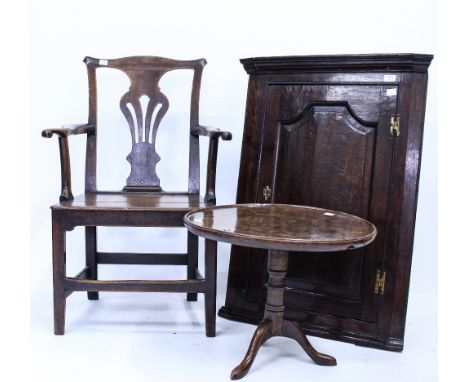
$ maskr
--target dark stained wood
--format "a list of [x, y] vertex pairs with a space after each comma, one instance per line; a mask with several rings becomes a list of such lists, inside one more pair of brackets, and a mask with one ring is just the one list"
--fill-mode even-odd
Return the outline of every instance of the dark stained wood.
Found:
[[[201, 73], [206, 63], [204, 59], [185, 61], [172, 60], [167, 58], [142, 56], [143, 57], [132, 57], [110, 60], [101, 60], [90, 57], [86, 57], [84, 61], [90, 69], [105, 68], [114, 68], [122, 71], [129, 77], [131, 84], [129, 90], [122, 97], [120, 101], [120, 108], [129, 125], [132, 141], [132, 150], [127, 159], [131, 165], [131, 171], [124, 189], [128, 191], [161, 191], [160, 181], [156, 173], [155, 168], [160, 159], [159, 155], [155, 151], [156, 136], [159, 125], [169, 107], [169, 101], [159, 88], [159, 81], [164, 74], [172, 70], [181, 69], [192, 69], [194, 73], [192, 89], [191, 121], [190, 132], [195, 128], [194, 123], [198, 124], [199, 91], [201, 80]], [[198, 140], [190, 139], [189, 168], [199, 168], [199, 156], [195, 155], [193, 151], [198, 151]], [[194, 177], [195, 188], [189, 192], [197, 193], [199, 189], [199, 173], [189, 170], [190, 175]], [[145, 115], [142, 109], [141, 96], [148, 96], [148, 103]], [[90, 93], [94, 105], [92, 110], [96, 110], [96, 93]], [[136, 121], [130, 110], [129, 104], [133, 109]], [[157, 111], [152, 124], [153, 115], [158, 106], [160, 106]], [[193, 146], [197, 146], [195, 150]]]
[[98, 192], [86, 193], [67, 201], [52, 206], [51, 209], [64, 210], [78, 210], [119, 211], [123, 210], [130, 211], [138, 210], [145, 211], [151, 209], [154, 211], [173, 211], [188, 212], [194, 209], [206, 207], [211, 203], [205, 203], [203, 197], [196, 195], [180, 193], [151, 193], [147, 192], [143, 193]]
[[271, 321], [261, 321], [256, 330], [249, 345], [249, 347], [241, 363], [235, 367], [232, 371], [230, 376], [232, 380], [236, 380], [242, 378], [247, 374], [251, 367], [260, 348], [272, 335]]
[[[147, 264], [188, 265], [188, 254], [169, 253], [167, 254], [157, 253], [126, 253], [118, 252], [120, 253], [112, 252], [97, 252], [97, 262], [100, 264]], [[194, 278], [192, 275], [189, 279]], [[188, 252], [190, 252], [189, 248]]]
[[243, 378], [249, 371], [258, 352], [262, 344], [274, 336], [284, 336], [295, 340], [302, 346], [304, 350], [315, 363], [324, 366], [336, 366], [337, 363], [334, 357], [318, 352], [310, 343], [299, 324], [297, 322], [284, 319], [284, 298], [285, 278], [288, 266], [288, 252], [282, 251], [270, 250], [268, 257], [268, 268], [269, 278], [267, 286], [267, 301], [265, 305], [264, 318], [260, 323], [254, 334], [246, 354], [241, 363], [232, 370], [231, 375], [231, 379], [235, 380]]
[[198, 126], [192, 131], [192, 135], [198, 136], [199, 135], [206, 136], [210, 139], [209, 144], [208, 158], [207, 175], [206, 183], [205, 202], [210, 203], [216, 203], [215, 188], [216, 171], [217, 163], [218, 142], [219, 138], [226, 140], [231, 140], [232, 136], [230, 132], [221, 131], [220, 129], [203, 126]]
[[61, 165], [61, 188], [60, 201], [71, 200], [73, 199], [73, 195], [71, 185], [71, 172], [69, 151], [68, 142], [68, 136], [72, 135], [87, 134], [94, 134], [95, 130], [95, 126], [92, 124], [77, 124], [73, 125], [69, 125], [56, 129], [46, 129], [42, 131], [42, 136], [46, 138], [51, 138], [55, 133], [58, 137]]
[[433, 57], [433, 55], [405, 53], [398, 54], [363, 54], [341, 55], [296, 56], [261, 57], [241, 59], [244, 68], [248, 74], [309, 73], [349, 72], [414, 72], [427, 73], [428, 65]]
[[64, 230], [69, 231], [73, 230], [77, 226], [103, 226], [116, 227], [120, 226], [135, 227], [181, 227], [181, 223], [186, 211], [182, 210], [156, 210], [152, 211], [148, 208], [147, 210], [115, 210], [105, 211], [104, 209], [98, 210], [89, 210], [71, 209], [53, 210], [52, 214], [56, 219], [60, 220]]
[[[92, 192], [97, 191], [96, 178], [97, 152], [97, 133], [96, 131], [92, 134], [87, 134], [85, 169], [85, 192]], [[88, 86], [89, 95], [88, 98], [88, 123], [97, 126], [97, 93], [96, 70], [96, 66], [89, 63], [87, 64]], [[86, 64], [86, 57], [84, 60]]]
[[59, 199], [61, 201], [73, 200], [73, 196], [71, 182], [71, 171], [69, 149], [68, 140], [68, 136], [59, 136], [58, 138], [60, 155], [61, 171], [61, 193]]
[[206, 187], [205, 202], [209, 202], [216, 203], [215, 188], [216, 168], [218, 145], [218, 139], [214, 138], [210, 138], [209, 150], [208, 155], [208, 161], [211, 165], [207, 172]]
[[[52, 206], [54, 293], [54, 328], [56, 334], [63, 334], [65, 321], [65, 299], [74, 291], [87, 291], [89, 300], [98, 300], [98, 291], [119, 291], [174, 292], [187, 293], [188, 301], [196, 301], [198, 293], [204, 293], [206, 304], [206, 336], [215, 336], [216, 268], [215, 251], [208, 254], [206, 271], [211, 273], [202, 277], [198, 269], [198, 238], [188, 232], [187, 254], [155, 254], [99, 252], [97, 248], [97, 226], [174, 227], [183, 227], [183, 214], [195, 209], [214, 205], [218, 139], [231, 140], [231, 133], [217, 129], [202, 127], [199, 123], [199, 100], [202, 70], [206, 63], [204, 59], [188, 61], [174, 60], [160, 57], [136, 56], [117, 59], [98, 59], [87, 56], [84, 60], [88, 71], [89, 103], [88, 123], [43, 130], [42, 136], [48, 138], [57, 134], [59, 141], [62, 176], [60, 203]], [[130, 173], [123, 191], [98, 191], [96, 184], [96, 145], [98, 132], [96, 70], [107, 68], [121, 70], [130, 80], [130, 88], [121, 98], [119, 106], [129, 125], [132, 148], [126, 159], [130, 162]], [[188, 69], [194, 72], [192, 81], [189, 135], [189, 175], [188, 190], [179, 192], [163, 192], [156, 171], [156, 165], [160, 158], [155, 149], [158, 127], [169, 107], [169, 101], [159, 88], [159, 81], [167, 72], [179, 69]], [[170, 264], [187, 266], [187, 280], [98, 280], [98, 264]], [[65, 232], [73, 230], [77, 226], [85, 226], [86, 254], [86, 267], [77, 277], [66, 277], [65, 264]], [[79, 134], [86, 134], [85, 194], [74, 197], [72, 191], [68, 138]], [[208, 166], [207, 192], [204, 198], [200, 196], [199, 136], [207, 136], [210, 140]], [[142, 110], [142, 96], [148, 97], [147, 110]], [[130, 108], [134, 110], [135, 120], [131, 112]]]
[[[86, 264], [89, 270], [89, 279], [97, 280], [98, 276], [98, 265], [99, 261], [97, 251], [97, 231], [96, 226], [86, 226], [85, 229], [86, 260]], [[98, 292], [91, 291], [87, 293], [89, 300], [99, 300]]]
[[231, 140], [233, 135], [229, 132], [220, 130], [221, 129], [204, 126], [198, 125], [192, 130], [192, 135], [197, 136], [206, 136], [210, 138], [210, 139], [215, 138], [220, 138], [220, 137], [224, 140]]
[[[376, 55], [301, 56], [253, 58], [240, 60], [250, 75], [236, 203], [280, 203], [305, 205], [343, 211], [371, 221], [380, 233], [369, 246], [352, 250], [348, 253], [319, 253], [313, 257], [302, 251], [290, 259], [285, 298], [286, 317], [299, 321], [307, 333], [379, 348], [401, 351], [403, 347], [405, 318], [408, 296], [427, 82], [427, 72], [432, 56], [416, 54]], [[265, 287], [267, 255], [265, 250], [232, 246], [226, 301], [219, 313], [222, 317], [253, 323], [261, 322], [267, 292]], [[399, 135], [391, 131], [392, 116], [400, 116]], [[381, 274], [385, 274], [384, 291], [374, 288]]]
[[[66, 277], [64, 281], [65, 290], [76, 291], [96, 291], [119, 292], [175, 292], [184, 293], [188, 292], [197, 293], [204, 293], [206, 290], [206, 285], [205, 280], [200, 280], [196, 279], [190, 280], [113, 280], [98, 280], [72, 278]], [[214, 336], [212, 335], [207, 335], [212, 332], [212, 328], [210, 326], [210, 331], [208, 331], [206, 336]]]
[[65, 268], [66, 247], [65, 242], [65, 234], [58, 220], [52, 219], [52, 245], [53, 267], [53, 292], [54, 314], [54, 332], [56, 335], [60, 335], [64, 334], [65, 314], [66, 299], [64, 282], [66, 273]]
[[47, 138], [51, 138], [55, 134], [61, 137], [66, 137], [71, 135], [88, 134], [95, 134], [95, 125], [89, 123], [87, 124], [75, 124], [62, 126], [62, 128], [52, 129], [46, 129], [42, 131], [42, 136]]
[[205, 295], [205, 310], [206, 332], [207, 337], [214, 337], [216, 332], [215, 318], [216, 316], [216, 295], [217, 273], [217, 242], [207, 239], [205, 242], [205, 268], [206, 282], [208, 286]]
[[[198, 263], [198, 236], [194, 235], [190, 232], [187, 232], [187, 246], [188, 250], [187, 261], [187, 278], [192, 279], [196, 278]], [[187, 301], [197, 301], [197, 294], [193, 293], [187, 293]]]
[[314, 256], [313, 252], [330, 252], [365, 246], [374, 240], [377, 232], [374, 225], [358, 217], [340, 212], [304, 206], [273, 204], [241, 204], [206, 208], [188, 213], [184, 218], [184, 222], [189, 231], [206, 238], [208, 251], [212, 251], [214, 240], [240, 245], [268, 249], [268, 261], [267, 268], [269, 276], [263, 318], [254, 334], [247, 352], [242, 362], [231, 372], [231, 379], [239, 379], [247, 374], [262, 344], [273, 336], [283, 336], [296, 340], [315, 363], [326, 366], [333, 366], [337, 364], [334, 357], [317, 352], [309, 342], [299, 324], [295, 321], [284, 319], [285, 305], [284, 306], [285, 279], [288, 268], [288, 249], [293, 257], [300, 251], [309, 251], [309, 256]]

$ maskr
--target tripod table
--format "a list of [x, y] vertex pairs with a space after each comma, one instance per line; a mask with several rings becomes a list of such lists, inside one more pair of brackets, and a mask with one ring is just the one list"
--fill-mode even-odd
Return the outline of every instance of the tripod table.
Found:
[[288, 256], [296, 251], [309, 252], [312, 257], [314, 252], [330, 252], [358, 248], [369, 244], [375, 237], [377, 233], [375, 226], [364, 219], [341, 212], [312, 207], [280, 204], [241, 204], [235, 205], [216, 206], [193, 211], [184, 216], [184, 223], [189, 231], [206, 239], [206, 251], [216, 248], [216, 240], [242, 246], [268, 249], [268, 273], [267, 296], [263, 319], [256, 330], [244, 359], [231, 373], [231, 379], [239, 379], [245, 376], [250, 368], [260, 347], [271, 337], [282, 336], [295, 339], [314, 362], [320, 365], [335, 366], [336, 362], [334, 357], [317, 352], [309, 342], [298, 322], [284, 318], [284, 298], [285, 278], [288, 267]]

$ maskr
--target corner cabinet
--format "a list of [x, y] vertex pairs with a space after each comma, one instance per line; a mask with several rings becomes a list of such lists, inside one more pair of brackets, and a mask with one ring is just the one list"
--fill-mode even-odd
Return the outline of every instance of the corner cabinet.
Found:
[[[301, 322], [306, 333], [368, 346], [398, 351], [403, 349], [405, 320], [408, 296], [427, 85], [427, 70], [433, 56], [417, 54], [306, 56], [252, 58], [240, 60], [250, 77], [236, 202], [281, 203], [313, 206], [342, 211], [362, 217], [372, 222], [378, 229], [377, 239], [366, 248], [333, 254], [308, 256], [299, 254], [291, 256], [285, 292], [286, 316]], [[262, 319], [266, 295], [266, 250], [232, 246], [226, 301], [218, 314], [223, 317], [256, 324]]]

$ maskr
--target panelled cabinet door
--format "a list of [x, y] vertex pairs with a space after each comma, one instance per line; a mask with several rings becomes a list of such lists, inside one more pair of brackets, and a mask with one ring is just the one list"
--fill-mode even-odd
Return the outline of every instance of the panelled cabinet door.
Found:
[[[307, 205], [348, 212], [371, 221], [378, 229], [376, 240], [367, 247], [340, 253], [290, 256], [285, 295], [286, 317], [300, 321], [307, 333], [389, 350], [402, 350], [411, 263], [427, 82], [427, 70], [433, 56], [416, 54], [259, 57], [240, 60], [249, 74], [249, 83], [237, 194], [237, 203], [278, 203]], [[226, 301], [219, 314], [230, 319], [256, 323], [262, 318], [266, 294], [266, 250], [232, 246]]]
[[[258, 202], [265, 202], [266, 190], [271, 190], [270, 202], [313, 206], [337, 210], [356, 215], [374, 222], [378, 230], [378, 236], [371, 245], [358, 250], [315, 256], [297, 254], [291, 257], [286, 284], [288, 288], [286, 299], [288, 308], [299, 308], [310, 307], [311, 313], [344, 314], [348, 317], [371, 322], [376, 322], [378, 303], [378, 297], [374, 292], [375, 272], [365, 271], [379, 268], [385, 252], [386, 214], [388, 207], [388, 195], [392, 169], [392, 154], [394, 138], [390, 133], [391, 116], [397, 114], [396, 105], [397, 87], [380, 85], [351, 86], [347, 85], [316, 85], [312, 84], [290, 85], [277, 84], [269, 88], [266, 119], [262, 140], [262, 157], [260, 162]], [[255, 269], [249, 281], [252, 291], [265, 290], [260, 286], [266, 281], [254, 276], [259, 273]], [[254, 266], [265, 269], [265, 264], [260, 261]], [[361, 103], [363, 98], [367, 99], [366, 104]]]

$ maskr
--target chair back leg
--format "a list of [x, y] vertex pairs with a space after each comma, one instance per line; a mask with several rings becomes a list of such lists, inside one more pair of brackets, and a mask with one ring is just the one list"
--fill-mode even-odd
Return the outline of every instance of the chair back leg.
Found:
[[[89, 279], [97, 280], [98, 275], [97, 270], [97, 230], [96, 226], [86, 226], [85, 229], [86, 255], [86, 264], [89, 269]], [[98, 300], [99, 296], [97, 291], [88, 291], [87, 294], [89, 300]]]

